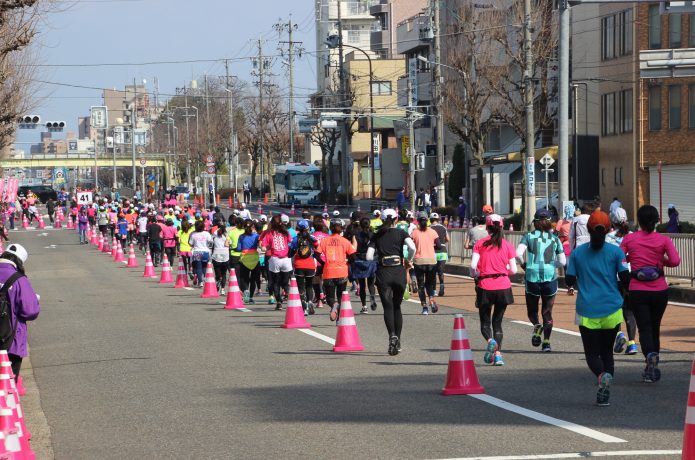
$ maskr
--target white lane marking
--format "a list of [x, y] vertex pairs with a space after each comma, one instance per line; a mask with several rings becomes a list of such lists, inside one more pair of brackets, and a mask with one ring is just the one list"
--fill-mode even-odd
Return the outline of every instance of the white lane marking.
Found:
[[568, 430], [587, 437], [606, 443], [620, 443], [627, 442], [626, 440], [605, 434], [600, 432], [577, 424], [552, 417], [527, 409], [488, 395], [482, 394], [480, 395], [469, 395], [470, 397], [490, 404], [505, 410], [545, 423], [564, 429]]
[[682, 450], [631, 450], [629, 451], [612, 451], [580, 452], [569, 453], [547, 454], [529, 455], [507, 456], [473, 457], [446, 459], [449, 460], [526, 460], [549, 459], [583, 458], [604, 457], [631, 456], [635, 456], [639, 457], [644, 456], [669, 455], [680, 455]]
[[[569, 330], [553, 326], [553, 332], [558, 332], [566, 334], [580, 337], [582, 335], [578, 332]], [[513, 323], [525, 325], [529, 326], [533, 326], [531, 323], [526, 321], [512, 320], [511, 322]]]
[[184, 289], [191, 291], [192, 291], [195, 289], [191, 287], [184, 287]]
[[329, 337], [314, 331], [310, 329], [296, 329], [299, 331], [308, 335], [319, 339], [332, 345], [335, 345], [335, 339], [333, 339]]
[[[252, 312], [252, 310], [245, 308], [239, 308], [235, 309], [229, 309], [232, 310], [237, 310], [243, 312]], [[225, 302], [220, 301], [219, 304], [224, 305], [227, 303]]]
[[680, 302], [669, 301], [668, 303], [672, 305], [678, 306], [682, 307], [695, 308], [695, 304], [682, 303]]

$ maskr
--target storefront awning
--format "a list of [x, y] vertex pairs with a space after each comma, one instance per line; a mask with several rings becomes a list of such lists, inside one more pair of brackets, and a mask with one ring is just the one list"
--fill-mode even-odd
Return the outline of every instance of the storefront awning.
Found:
[[[536, 148], [534, 152], [534, 156], [537, 161], [547, 154], [549, 154], [553, 159], [557, 160], [558, 154], [558, 146], [551, 146], [547, 147], [541, 148]], [[522, 161], [524, 152], [511, 152], [504, 156], [495, 158], [504, 159], [506, 158], [507, 161]]]

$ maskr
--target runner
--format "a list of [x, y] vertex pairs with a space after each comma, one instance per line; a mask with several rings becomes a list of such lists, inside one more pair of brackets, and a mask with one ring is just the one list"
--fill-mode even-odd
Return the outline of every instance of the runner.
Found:
[[370, 227], [373, 232], [376, 232], [380, 228], [383, 223], [382, 219], [381, 218], [381, 211], [377, 209], [373, 211], [373, 217], [370, 222]]
[[645, 356], [646, 366], [642, 376], [645, 383], [652, 383], [660, 380], [661, 373], [658, 367], [660, 348], [660, 326], [668, 301], [668, 286], [663, 271], [664, 267], [677, 267], [681, 261], [679, 254], [670, 238], [654, 230], [659, 221], [659, 214], [655, 207], [648, 205], [640, 207], [636, 215], [641, 230], [625, 236], [620, 247], [626, 253], [626, 261], [630, 264], [631, 276], [629, 287], [628, 307], [633, 311], [636, 321], [643, 355]]
[[418, 287], [418, 293], [422, 309], [421, 315], [428, 315], [430, 307], [433, 314], [438, 312], [438, 306], [434, 299], [436, 280], [437, 259], [435, 251], [441, 248], [438, 232], [428, 227], [428, 215], [423, 211], [418, 214], [418, 226], [410, 235], [416, 246], [416, 251], [413, 263]]
[[479, 279], [479, 312], [481, 332], [487, 343], [487, 347], [484, 357], [484, 362], [498, 366], [504, 365], [501, 349], [503, 336], [502, 322], [507, 305], [514, 303], [509, 275], [517, 273], [514, 247], [503, 237], [503, 218], [496, 214], [489, 214], [486, 219], [486, 229], [490, 235], [477, 241], [474, 247], [470, 267], [472, 276]]
[[289, 283], [293, 269], [291, 260], [288, 256], [289, 252], [289, 244], [292, 240], [287, 228], [288, 217], [284, 214], [281, 216], [274, 216], [269, 229], [265, 234], [261, 241], [262, 250], [267, 252], [266, 257], [266, 262], [268, 266], [269, 284], [273, 286], [271, 294], [276, 304], [275, 310], [282, 310], [282, 290], [289, 292]]
[[157, 223], [156, 218], [153, 216], [149, 218], [149, 222], [147, 225], [147, 236], [152, 259], [154, 268], [155, 266], [156, 268], [161, 261], [162, 242], [161, 235], [162, 231], [162, 227]]
[[328, 305], [331, 307], [330, 316], [330, 320], [334, 321], [339, 317], [340, 297], [346, 289], [348, 278], [348, 268], [347, 259], [351, 257], [355, 252], [355, 248], [342, 235], [344, 223], [342, 219], [333, 219], [330, 223], [330, 227], [331, 235], [321, 240], [316, 251], [325, 257], [325, 261], [323, 269], [323, 286], [326, 296]]
[[312, 291], [312, 282], [316, 272], [316, 261], [314, 257], [315, 249], [318, 245], [317, 240], [309, 233], [310, 225], [307, 220], [302, 219], [297, 222], [297, 235], [291, 242], [290, 247], [294, 255], [293, 259], [294, 265], [294, 272], [305, 315], [315, 314], [314, 306], [309, 298]]
[[[137, 220], [138, 236], [138, 249], [144, 253], [146, 249], [148, 244], [147, 237], [147, 226], [149, 222], [146, 212], [141, 211]], [[101, 232], [101, 224], [99, 228]]]
[[358, 222], [358, 226], [353, 229], [353, 233], [351, 238], [352, 244], [356, 249], [356, 253], [350, 267], [352, 276], [358, 283], [358, 293], [361, 303], [361, 309], [360, 313], [365, 314], [369, 311], [367, 307], [366, 300], [367, 290], [369, 291], [370, 299], [370, 306], [372, 311], [376, 311], [377, 307], [375, 296], [375, 278], [377, 266], [375, 261], [366, 259], [368, 248], [370, 247], [374, 234], [370, 228], [370, 219], [365, 217]]
[[79, 232], [80, 244], [89, 244], [86, 234], [88, 223], [89, 222], [87, 214], [87, 210], [83, 207], [78, 217], [78, 228]]
[[245, 221], [242, 217], [235, 217], [230, 217], [230, 224], [231, 226], [227, 234], [229, 241], [230, 254], [229, 261], [229, 268], [238, 272], [238, 268], [241, 252], [237, 251], [238, 241], [239, 236], [244, 233]]
[[96, 217], [97, 221], [98, 228], [100, 233], [106, 238], [107, 234], [109, 219], [108, 214], [104, 206], [100, 206]]
[[579, 286], [579, 293], [576, 303], [577, 320], [584, 348], [585, 358], [590, 369], [598, 377], [598, 387], [596, 402], [597, 406], [608, 406], [611, 386], [614, 374], [613, 343], [620, 324], [623, 320], [623, 299], [616, 277], [626, 286], [629, 280], [629, 272], [624, 262], [625, 256], [622, 250], [615, 245], [605, 244], [606, 235], [610, 229], [610, 219], [606, 213], [598, 210], [592, 213], [586, 223], [590, 239], [588, 244], [582, 244], [573, 251], [569, 261], [565, 280], [568, 287], [568, 294], [573, 295], [575, 286]]
[[259, 243], [259, 235], [253, 222], [248, 219], [244, 224], [244, 233], [239, 236], [236, 250], [240, 252], [241, 256], [239, 260], [237, 275], [240, 289], [243, 294], [243, 300], [245, 304], [254, 304], [255, 302], [253, 298], [257, 288], [260, 293], [260, 261], [258, 249]]
[[[366, 256], [367, 260], [375, 260], [378, 265], [376, 276], [376, 284], [384, 312], [384, 319], [389, 340], [388, 353], [393, 356], [398, 354], [401, 350], [402, 315], [401, 306], [406, 288], [406, 273], [415, 254], [415, 245], [413, 241], [404, 230], [395, 228], [397, 217], [396, 211], [392, 209], [385, 209], [383, 215], [384, 220], [382, 226], [371, 241]], [[404, 245], [407, 249], [407, 254], [404, 259], [403, 251]]]
[[437, 295], [442, 298], [445, 294], [444, 271], [444, 267], [448, 259], [447, 245], [450, 241], [448, 232], [445, 226], [440, 223], [440, 217], [438, 213], [434, 212], [430, 216], [430, 221], [431, 225], [430, 228], [437, 232], [438, 236], [439, 236], [440, 248], [436, 250], [435, 254], [437, 262], [436, 271], [439, 282], [439, 291]]
[[225, 225], [221, 220], [217, 220], [216, 223], [217, 228], [213, 236], [213, 248], [211, 256], [215, 274], [216, 285], [220, 295], [224, 295], [227, 281], [227, 271], [229, 270], [230, 254], [230, 244]]
[[192, 256], [191, 255], [193, 269], [195, 273], [194, 283], [194, 287], [203, 288], [206, 266], [210, 258], [210, 248], [213, 243], [212, 236], [205, 230], [205, 226], [202, 220], [195, 222], [195, 231], [191, 233], [189, 240]]
[[[316, 273], [312, 281], [314, 293], [313, 301], [317, 308], [323, 308], [325, 300], [325, 294], [323, 290], [323, 279], [322, 281], [323, 268], [325, 257], [321, 255], [314, 257], [317, 261]], [[314, 230], [312, 235], [316, 240], [318, 245], [323, 238], [328, 237], [328, 230], [323, 221], [322, 216], [318, 215], [314, 217], [313, 226]]]
[[[566, 260], [562, 245], [559, 239], [552, 231], [551, 212], [546, 209], [540, 209], [535, 214], [533, 223], [535, 230], [524, 235], [516, 250], [516, 257], [525, 272], [525, 293], [528, 320], [533, 324], [533, 332], [531, 342], [534, 347], [540, 346], [542, 341], [542, 352], [551, 352], [550, 338], [553, 325], [552, 311], [558, 287], [556, 267], [562, 267], [566, 264]], [[538, 314], [539, 300], [541, 304], [541, 314], [543, 321], [541, 325]], [[524, 253], [526, 253], [526, 263], [524, 263]]]
[[184, 218], [181, 222], [181, 227], [177, 234], [177, 238], [179, 245], [179, 255], [181, 256], [186, 274], [192, 279], [193, 277], [193, 272], [191, 264], [191, 247], [189, 243], [190, 236], [194, 230], [188, 218]]
[[125, 216], [122, 212], [118, 214], [118, 219], [116, 223], [116, 229], [117, 235], [116, 233], [117, 240], [121, 242], [121, 247], [124, 248], [127, 246], [128, 227], [128, 223]]

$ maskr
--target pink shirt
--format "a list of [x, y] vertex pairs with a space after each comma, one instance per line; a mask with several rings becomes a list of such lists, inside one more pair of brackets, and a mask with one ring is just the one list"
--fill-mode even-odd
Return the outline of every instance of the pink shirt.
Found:
[[173, 226], [165, 226], [162, 231], [161, 236], [164, 242], [164, 247], [167, 248], [176, 247], [176, 239], [178, 232], [177, 228]]
[[480, 255], [477, 269], [481, 276], [497, 274], [503, 274], [504, 276], [481, 279], [479, 283], [480, 288], [487, 290], [501, 290], [511, 288], [511, 282], [508, 275], [509, 271], [508, 266], [510, 260], [515, 258], [516, 255], [515, 250], [511, 243], [503, 239], [500, 249], [494, 246], [484, 246], [483, 244], [490, 239], [490, 235], [477, 241], [472, 251]]
[[[681, 261], [680, 256], [673, 243], [669, 237], [657, 232], [647, 233], [642, 230], [628, 234], [624, 237], [620, 246], [626, 255], [626, 260], [630, 265], [633, 272], [641, 268], [648, 267], [655, 267], [661, 269], [665, 267], [675, 267], [679, 265]], [[629, 289], [639, 291], [657, 291], [666, 290], [668, 287], [666, 279], [663, 276], [653, 281], [641, 281], [635, 278], [631, 278]]]
[[272, 257], [284, 258], [288, 256], [289, 250], [289, 244], [293, 238], [288, 234], [286, 235], [279, 232], [271, 231], [267, 231], [261, 242], [262, 247], [269, 249], [271, 258]]

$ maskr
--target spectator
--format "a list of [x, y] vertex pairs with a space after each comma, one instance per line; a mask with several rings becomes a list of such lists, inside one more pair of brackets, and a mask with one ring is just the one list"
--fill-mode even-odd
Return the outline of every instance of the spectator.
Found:
[[459, 199], [459, 204], [457, 209], [457, 213], [459, 221], [459, 226], [462, 227], [466, 216], [467, 207], [462, 196], [460, 196]]
[[405, 193], [405, 187], [403, 187], [398, 193], [396, 199], [396, 205], [398, 209], [405, 209], [407, 201]]
[[609, 211], [611, 218], [617, 209], [622, 207], [621, 203], [617, 197], [614, 197], [612, 203], [610, 204]]
[[674, 204], [668, 204], [668, 214], [669, 220], [667, 224], [666, 233], [680, 233], [681, 231], [678, 211], [676, 209]]

